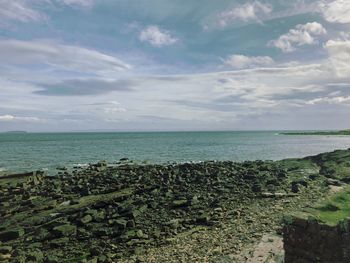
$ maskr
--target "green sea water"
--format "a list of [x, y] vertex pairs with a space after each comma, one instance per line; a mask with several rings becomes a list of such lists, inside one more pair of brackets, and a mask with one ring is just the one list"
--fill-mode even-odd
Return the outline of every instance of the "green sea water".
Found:
[[100, 160], [106, 160], [112, 163], [124, 157], [137, 161], [146, 161], [153, 163], [181, 162], [211, 160], [230, 160], [237, 161], [261, 159], [266, 160], [274, 160], [293, 157], [301, 157], [339, 149], [345, 149], [350, 147], [350, 136], [321, 136], [279, 135], [277, 131], [266, 131], [262, 132], [150, 132], [128, 133], [0, 133], [0, 171], [18, 172], [42, 169], [52, 172], [59, 166], [66, 166], [70, 167], [94, 163]]

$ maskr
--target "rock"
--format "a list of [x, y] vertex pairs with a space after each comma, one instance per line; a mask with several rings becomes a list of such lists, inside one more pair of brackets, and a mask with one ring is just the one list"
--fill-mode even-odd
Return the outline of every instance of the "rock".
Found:
[[69, 238], [65, 237], [63, 238], [55, 239], [50, 241], [49, 245], [51, 246], [49, 247], [55, 248], [59, 248], [69, 243]]
[[293, 194], [289, 194], [281, 192], [272, 193], [270, 192], [263, 192], [262, 194], [261, 192], [261, 197], [264, 198], [276, 198], [291, 197], [296, 195]]
[[327, 178], [325, 181], [327, 185], [341, 186], [342, 184], [339, 180], [330, 178]]
[[198, 197], [197, 196], [193, 196], [190, 202], [192, 206], [193, 205], [197, 205], [199, 202]]
[[172, 203], [173, 206], [176, 207], [182, 207], [187, 205], [188, 203], [187, 199], [180, 199], [178, 200], [174, 200]]
[[252, 190], [254, 193], [257, 193], [262, 191], [262, 186], [260, 184], [256, 183], [254, 185], [253, 183]]
[[173, 219], [171, 220], [164, 225], [169, 226], [172, 227], [170, 228], [176, 229], [180, 226], [180, 222], [179, 219]]
[[276, 196], [272, 193], [268, 192], [263, 192], [262, 194], [261, 192], [261, 197], [266, 198], [272, 198]]
[[12, 249], [12, 247], [10, 246], [0, 246], [0, 254], [6, 254], [11, 253]]
[[97, 246], [94, 246], [90, 248], [90, 252], [92, 256], [98, 256], [102, 254], [103, 253], [103, 249], [101, 247]]
[[143, 238], [144, 236], [144, 234], [142, 230], [138, 230], [136, 233], [136, 236], [139, 238]]
[[101, 255], [99, 256], [97, 261], [100, 262], [107, 262], [107, 257], [105, 255]]
[[6, 231], [0, 232], [0, 241], [6, 242], [12, 240], [19, 238], [23, 236], [25, 232], [24, 231], [22, 228], [18, 228], [18, 229]]
[[298, 193], [300, 190], [300, 186], [308, 187], [308, 184], [306, 180], [302, 179], [294, 181], [291, 182], [291, 191], [294, 193]]
[[[5, 262], [5, 263], [9, 262], [9, 261], [11, 258], [11, 254], [0, 254], [0, 262]], [[23, 260], [22, 262], [24, 262]]]
[[114, 234], [114, 230], [108, 227], [101, 227], [103, 228], [99, 228], [95, 230], [94, 229], [94, 234], [95, 234], [100, 237], [108, 236], [112, 236]]
[[91, 215], [89, 214], [86, 215], [81, 218], [80, 217], [80, 222], [85, 225], [86, 224], [92, 221], [93, 219]]
[[71, 205], [71, 201], [69, 200], [67, 201], [65, 201], [59, 204], [59, 206], [67, 206]]
[[119, 228], [118, 229], [124, 230], [126, 227], [128, 223], [129, 222], [123, 219], [119, 219], [115, 221], [115, 225]]
[[85, 262], [87, 263], [98, 263], [98, 257], [95, 257], [91, 259], [87, 261]]
[[202, 214], [196, 218], [196, 223], [199, 224], [208, 225], [210, 222], [210, 216], [206, 213], [204, 213]]
[[292, 184], [291, 187], [291, 191], [294, 193], [298, 193], [299, 191], [299, 185], [297, 184]]
[[48, 254], [46, 259], [45, 262], [46, 263], [59, 263], [63, 260], [62, 259], [55, 255]]
[[107, 161], [101, 161], [99, 162], [93, 166], [97, 167], [107, 167], [108, 165]]
[[44, 228], [40, 227], [36, 233], [34, 237], [35, 240], [40, 241], [46, 240], [50, 238], [51, 237], [51, 233], [47, 230]]
[[128, 230], [130, 231], [127, 231], [120, 237], [124, 240], [129, 240], [137, 237], [137, 231], [133, 230]]
[[128, 220], [126, 226], [132, 228], [136, 227], [134, 226], [136, 225], [134, 220]]
[[44, 257], [43, 253], [39, 250], [35, 250], [28, 252], [26, 255], [27, 262], [31, 261], [36, 263], [43, 262]]
[[100, 222], [104, 221], [105, 217], [105, 211], [103, 210], [90, 210], [86, 212], [86, 213], [91, 215], [94, 221], [99, 222]]
[[74, 225], [68, 224], [63, 225], [57, 226], [53, 228], [53, 233], [54, 233], [56, 237], [62, 237], [76, 235], [77, 227]]

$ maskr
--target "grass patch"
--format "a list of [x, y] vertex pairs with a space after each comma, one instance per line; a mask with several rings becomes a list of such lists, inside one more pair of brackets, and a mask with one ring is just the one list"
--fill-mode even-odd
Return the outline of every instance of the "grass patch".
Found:
[[309, 211], [313, 215], [319, 220], [326, 223], [331, 225], [335, 225], [345, 218], [350, 217], [350, 187], [332, 196], [328, 199]]

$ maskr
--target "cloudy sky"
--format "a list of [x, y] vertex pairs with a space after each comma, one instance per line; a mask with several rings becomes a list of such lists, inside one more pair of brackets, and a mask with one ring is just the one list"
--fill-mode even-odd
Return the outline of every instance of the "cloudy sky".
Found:
[[15, 130], [41, 131], [148, 130], [250, 130], [283, 129], [335, 129], [350, 128], [350, 0], [344, 0], [176, 0], [0, 0], [0, 131]]

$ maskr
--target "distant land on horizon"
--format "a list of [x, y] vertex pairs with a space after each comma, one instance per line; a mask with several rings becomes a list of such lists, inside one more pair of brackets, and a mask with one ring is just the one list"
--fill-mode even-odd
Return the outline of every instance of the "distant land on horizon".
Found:
[[350, 129], [345, 129], [347, 130], [330, 131], [321, 131], [303, 132], [284, 132], [280, 134], [284, 135], [350, 135]]

